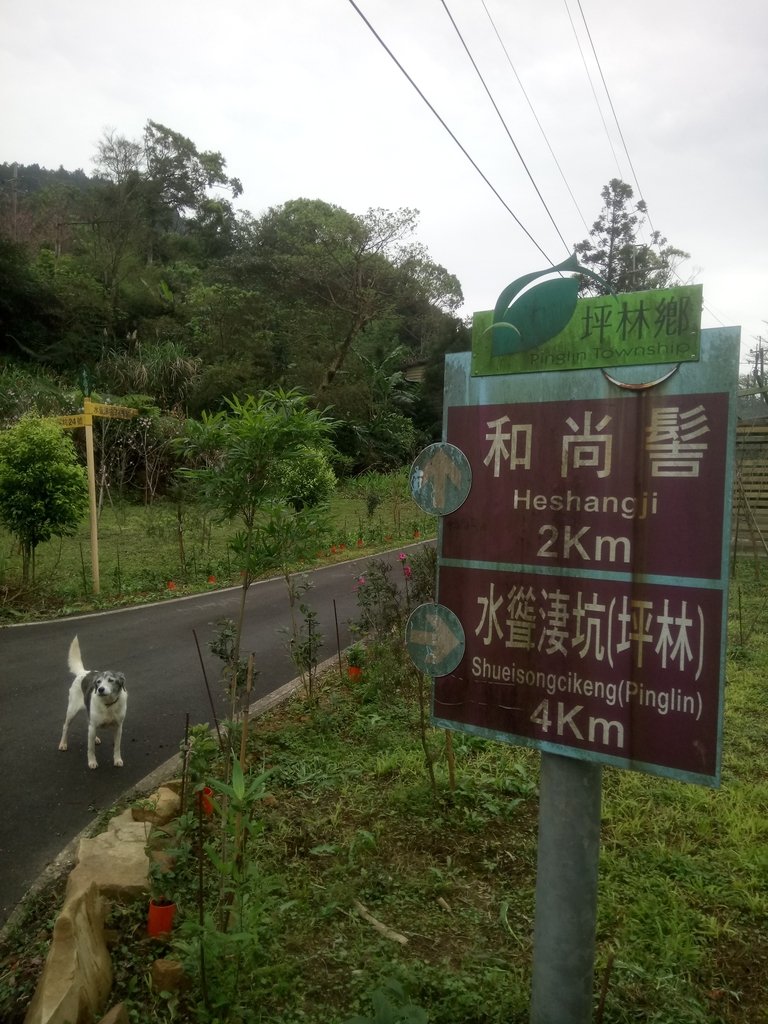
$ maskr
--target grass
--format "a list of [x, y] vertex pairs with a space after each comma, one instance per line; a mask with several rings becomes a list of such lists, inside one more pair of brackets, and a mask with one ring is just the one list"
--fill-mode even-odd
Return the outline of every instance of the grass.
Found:
[[[251, 724], [243, 783], [257, 788], [239, 820], [235, 777], [226, 821], [228, 845], [222, 853], [219, 818], [201, 824], [192, 813], [180, 820], [174, 881], [181, 920], [168, 945], [145, 938], [145, 905], [114, 906], [110, 926], [116, 932], [114, 1001], [125, 1000], [132, 1024], [178, 1021], [277, 1024], [341, 1024], [357, 1013], [365, 1021], [417, 1022], [422, 1007], [430, 1024], [521, 1024], [528, 1021], [537, 833], [538, 757], [535, 752], [453, 733], [457, 785], [450, 785], [444, 732], [430, 728], [421, 734], [418, 678], [405, 658], [397, 632], [368, 645], [362, 684], [353, 685], [335, 671], [324, 675], [313, 702], [299, 696]], [[768, 688], [767, 589], [746, 577], [733, 583], [722, 787], [716, 791], [632, 772], [605, 768], [595, 984], [596, 1024], [766, 1024], [768, 1018]], [[0, 947], [0, 1020], [20, 1023], [40, 967], [56, 906], [56, 888], [39, 896]], [[161, 955], [178, 957], [185, 965], [190, 985], [181, 993], [158, 993], [151, 986], [151, 964]], [[210, 764], [198, 758], [195, 781], [227, 778], [224, 761], [216, 756]], [[435, 771], [434, 786], [425, 767], [424, 739]], [[238, 834], [244, 837], [245, 857], [234, 856]], [[198, 889], [199, 850], [204, 850], [202, 889]], [[376, 991], [380, 1015], [371, 1016]]]
[[[239, 571], [228, 546], [239, 525], [217, 522], [199, 507], [160, 500], [149, 506], [105, 502], [98, 519], [100, 595], [93, 595], [89, 522], [83, 520], [76, 536], [53, 539], [37, 548], [34, 586], [21, 584], [21, 555], [15, 539], [0, 527], [0, 624], [159, 600], [240, 583]], [[403, 474], [388, 476], [368, 475], [339, 489], [330, 505], [330, 529], [313, 565], [350, 558], [350, 554], [370, 554], [412, 540], [416, 531], [423, 537], [434, 535], [434, 519], [423, 514], [407, 497], [407, 485]]]

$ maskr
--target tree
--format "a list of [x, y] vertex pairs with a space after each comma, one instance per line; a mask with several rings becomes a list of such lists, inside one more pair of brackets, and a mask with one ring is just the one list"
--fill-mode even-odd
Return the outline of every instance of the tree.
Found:
[[55, 422], [27, 416], [0, 435], [0, 521], [19, 541], [22, 553], [23, 582], [34, 581], [34, 557], [37, 546], [53, 537], [73, 534], [88, 508], [87, 478], [84, 468], [79, 464], [73, 442]]
[[[189, 414], [226, 409], [226, 398], [260, 393], [265, 387], [299, 388], [320, 404], [331, 404], [354, 424], [368, 425], [366, 402], [380, 386], [398, 385], [383, 400], [406, 398], [401, 376], [406, 367], [442, 359], [443, 340], [456, 334], [461, 293], [457, 279], [433, 261], [414, 239], [417, 211], [372, 209], [360, 216], [319, 200], [296, 199], [271, 209], [258, 219], [232, 208], [242, 185], [228, 174], [222, 154], [199, 149], [189, 138], [151, 120], [136, 141], [109, 130], [98, 143], [93, 178], [22, 168], [5, 190], [31, 224], [23, 247], [0, 243], [0, 302], [0, 352], [56, 366], [71, 377], [85, 363], [99, 388], [149, 393], [162, 408], [180, 407]], [[0, 226], [14, 223], [0, 182]], [[416, 402], [390, 411], [424, 419], [424, 408]], [[429, 410], [430, 431], [440, 415]], [[372, 367], [388, 370], [374, 379]]]
[[[689, 254], [669, 244], [659, 231], [651, 231], [649, 243], [638, 242], [638, 235], [647, 218], [647, 206], [644, 200], [633, 203], [634, 192], [631, 186], [615, 177], [602, 189], [603, 209], [590, 231], [589, 236], [574, 247], [581, 263], [598, 274], [614, 292], [626, 292], [670, 287], [676, 278], [676, 268]], [[599, 290], [596, 283], [586, 279], [581, 290], [593, 294]]]
[[37, 278], [45, 284], [54, 297], [57, 320], [46, 347], [38, 351], [37, 357], [49, 364], [61, 367], [78, 367], [96, 358], [104, 338], [104, 325], [110, 321], [110, 312], [103, 287], [89, 272], [86, 264], [70, 253], [57, 257], [51, 249], [43, 248], [38, 252], [34, 265]]
[[[334, 409], [342, 422], [335, 438], [337, 448], [347, 461], [352, 472], [372, 469], [385, 471], [400, 467], [413, 458], [417, 449], [417, 433], [411, 418], [417, 398], [417, 385], [406, 380], [402, 367], [407, 364], [408, 352], [390, 333], [382, 333], [382, 338], [390, 340], [388, 345], [373, 340], [372, 355], [366, 355], [359, 345], [354, 348], [356, 374], [354, 382], [336, 392]], [[373, 324], [368, 334], [377, 335], [376, 328]]]
[[[292, 505], [301, 465], [307, 463], [307, 476], [316, 476], [319, 469], [312, 453], [329, 450], [328, 436], [333, 424], [325, 414], [311, 407], [306, 397], [298, 392], [278, 389], [242, 399], [233, 398], [228, 403], [228, 411], [209, 415], [204, 413], [200, 422], [190, 420], [180, 446], [189, 464], [183, 475], [197, 484], [199, 496], [208, 507], [217, 510], [223, 520], [239, 520], [243, 528], [232, 544], [243, 574], [239, 618], [236, 634], [234, 664], [239, 664], [239, 649], [247, 590], [257, 573], [275, 563], [282, 568], [288, 564], [288, 553], [277, 544], [273, 550], [271, 538], [291, 536], [294, 549], [311, 539], [314, 551], [318, 541], [311, 536], [317, 522], [304, 511], [297, 511]], [[296, 472], [285, 474], [285, 466], [291, 462]]]
[[221, 153], [212, 151], [199, 151], [191, 140], [159, 123], [150, 120], [145, 124], [143, 150], [148, 178], [154, 182], [160, 198], [165, 206], [179, 214], [183, 214], [188, 210], [197, 213], [208, 197], [208, 190], [215, 187], [226, 188], [234, 199], [242, 193], [242, 185], [237, 178], [231, 178], [224, 173], [226, 162]]
[[36, 358], [45, 351], [55, 334], [58, 322], [59, 303], [53, 290], [32, 264], [25, 249], [5, 238], [0, 237], [0, 355]]
[[125, 311], [127, 278], [144, 283], [145, 290], [154, 288], [147, 280], [146, 268], [156, 263], [163, 265], [182, 255], [200, 263], [228, 252], [235, 227], [235, 214], [229, 200], [243, 193], [240, 181], [225, 174], [226, 161], [219, 152], [200, 151], [190, 139], [152, 120], [146, 122], [142, 141], [131, 140], [108, 130], [100, 140], [94, 160], [97, 176], [83, 204], [82, 223], [76, 240], [84, 256], [90, 256], [94, 274], [101, 280], [110, 303], [113, 328]]
[[96, 156], [92, 159], [99, 175], [117, 185], [123, 185], [136, 181], [141, 172], [143, 164], [142, 147], [140, 143], [117, 134], [114, 130], [107, 129], [97, 144]]
[[263, 312], [260, 297], [254, 290], [239, 288], [227, 283], [197, 284], [187, 294], [185, 303], [189, 319], [190, 331], [197, 349], [208, 361], [218, 361], [228, 363], [247, 352], [254, 356], [260, 348], [259, 342], [263, 332], [261, 326]]
[[251, 226], [232, 271], [240, 277], [242, 286], [251, 286], [271, 297], [275, 332], [293, 349], [287, 363], [301, 364], [305, 386], [322, 396], [346, 367], [349, 353], [372, 324], [391, 321], [390, 337], [403, 318], [399, 306], [405, 296], [412, 297], [414, 293], [449, 310], [461, 303], [461, 292], [456, 279], [429, 261], [422, 247], [409, 243], [417, 222], [417, 212], [408, 208], [395, 211], [371, 209], [359, 217], [337, 206], [317, 200], [297, 199], [273, 208]]

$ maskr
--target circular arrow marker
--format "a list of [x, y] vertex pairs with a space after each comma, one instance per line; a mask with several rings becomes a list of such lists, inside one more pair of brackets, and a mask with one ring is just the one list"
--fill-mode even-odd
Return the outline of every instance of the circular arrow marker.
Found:
[[444, 442], [438, 442], [423, 449], [416, 458], [411, 468], [409, 480], [412, 497], [423, 511], [432, 515], [448, 515], [462, 505], [469, 493], [472, 481], [471, 467], [465, 454], [457, 446]]
[[453, 671], [462, 660], [465, 649], [465, 637], [462, 625], [457, 616], [447, 607], [434, 603], [419, 605], [411, 614], [406, 625], [405, 639], [408, 652], [417, 668], [434, 677], [445, 675]]

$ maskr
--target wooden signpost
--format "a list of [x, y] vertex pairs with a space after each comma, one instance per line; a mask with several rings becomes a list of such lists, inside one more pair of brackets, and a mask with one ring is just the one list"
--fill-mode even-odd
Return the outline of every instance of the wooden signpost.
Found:
[[90, 539], [93, 587], [94, 594], [100, 594], [100, 585], [97, 513], [93, 435], [93, 417], [120, 419], [126, 420], [138, 417], [138, 410], [130, 407], [92, 402], [87, 396], [84, 400], [83, 413], [57, 417], [56, 421], [65, 429], [85, 429], [86, 450], [90, 519]]

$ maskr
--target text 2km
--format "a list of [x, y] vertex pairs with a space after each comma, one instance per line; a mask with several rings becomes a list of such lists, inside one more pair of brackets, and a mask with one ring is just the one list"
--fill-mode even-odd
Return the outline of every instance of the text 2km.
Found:
[[606, 560], [613, 563], [629, 564], [631, 559], [631, 545], [630, 538], [623, 536], [612, 536], [594, 535], [591, 527], [587, 526], [576, 529], [567, 524], [562, 530], [551, 524], [541, 526], [538, 532], [542, 542], [537, 552], [538, 557], [565, 560], [601, 561]]

